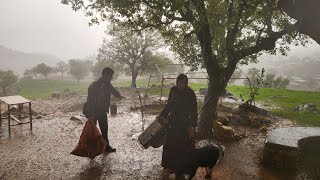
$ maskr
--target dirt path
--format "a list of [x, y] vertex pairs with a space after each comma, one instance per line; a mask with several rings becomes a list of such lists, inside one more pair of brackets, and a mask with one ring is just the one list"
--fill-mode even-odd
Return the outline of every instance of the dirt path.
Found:
[[[34, 120], [34, 128], [32, 134], [29, 133], [29, 124], [11, 127], [12, 137], [8, 139], [7, 132], [7, 125], [4, 120], [0, 132], [0, 179], [72, 179], [76, 180], [81, 179], [139, 180], [144, 179], [167, 179], [168, 175], [160, 167], [162, 148], [154, 149], [155, 148], [143, 149], [137, 140], [131, 137], [141, 130], [141, 115], [138, 111], [132, 112], [128, 108], [133, 104], [129, 99], [118, 105], [118, 115], [114, 117], [109, 117], [109, 136], [111, 145], [117, 148], [117, 152], [115, 153], [101, 155], [92, 160], [86, 158], [74, 156], [69, 154], [76, 145], [83, 126], [81, 122], [69, 120], [72, 115], [80, 114], [80, 111], [68, 112], [64, 110], [69, 108], [60, 108], [67, 100], [51, 100], [35, 102], [34, 109], [38, 112], [46, 112], [47, 117]], [[282, 179], [275, 175], [264, 172], [259, 165], [259, 153], [263, 145], [264, 139], [264, 134], [257, 133], [236, 142], [225, 143], [226, 149], [226, 155], [221, 162], [216, 168], [213, 174], [213, 179], [221, 179], [225, 180], [232, 179], [271, 179]], [[204, 170], [199, 167], [197, 176], [193, 179], [204, 179]], [[145, 115], [148, 124], [154, 119], [155, 115]], [[68, 106], [77, 107], [74, 104]]]

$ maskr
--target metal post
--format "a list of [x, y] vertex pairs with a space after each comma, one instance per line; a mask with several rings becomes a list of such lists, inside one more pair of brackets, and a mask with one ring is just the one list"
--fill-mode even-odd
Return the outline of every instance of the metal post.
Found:
[[160, 104], [162, 104], [162, 100], [161, 99], [162, 99], [163, 89], [163, 85], [164, 77], [162, 75], [161, 88], [160, 101]]
[[31, 106], [31, 102], [29, 102], [29, 109], [30, 123], [30, 130], [32, 130], [32, 115]]
[[10, 124], [10, 120], [11, 116], [10, 118], [11, 114], [10, 105], [8, 105], [8, 127], [9, 137], [11, 134]]
[[147, 88], [146, 91], [144, 100], [144, 104], [145, 104], [146, 98], [148, 94], [149, 86], [152, 75], [150, 75], [148, 82]]
[[1, 99], [0, 101], [0, 126], [2, 126], [2, 120], [1, 107]]
[[21, 110], [23, 106], [23, 104], [18, 104], [19, 115], [19, 119], [21, 122], [22, 123]]

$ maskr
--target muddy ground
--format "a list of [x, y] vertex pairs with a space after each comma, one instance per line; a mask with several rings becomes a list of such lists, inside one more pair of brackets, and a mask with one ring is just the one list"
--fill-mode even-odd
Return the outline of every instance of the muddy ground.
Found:
[[[11, 137], [8, 136], [8, 131], [7, 120], [2, 120], [2, 125], [0, 129], [0, 179], [72, 179], [76, 180], [81, 179], [139, 180], [144, 179], [168, 179], [168, 174], [160, 167], [162, 148], [155, 149], [155, 148], [144, 149], [139, 143], [135, 135], [141, 131], [141, 114], [136, 108], [140, 104], [135, 94], [124, 94], [127, 99], [117, 102], [118, 108], [118, 114], [115, 116], [109, 116], [109, 134], [110, 144], [118, 149], [116, 153], [104, 154], [97, 157], [93, 160], [69, 154], [77, 144], [83, 127], [83, 121], [73, 120], [69, 118], [74, 115], [80, 115], [84, 98], [77, 95], [69, 95], [58, 99], [36, 100], [33, 103], [34, 117], [39, 117], [39, 119], [33, 119], [33, 131], [31, 133], [29, 124], [20, 125], [11, 127]], [[263, 179], [294, 179], [294, 175], [289, 173], [277, 172], [264, 168], [260, 165], [259, 161], [266, 133], [259, 130], [259, 128], [246, 128], [243, 126], [233, 127], [245, 137], [237, 141], [227, 140], [220, 142], [226, 146], [226, 152], [224, 157], [216, 167], [212, 175], [212, 179], [234, 180]], [[290, 121], [277, 118], [271, 116], [271, 123], [268, 127], [269, 130], [277, 127], [294, 126]], [[144, 114], [147, 126], [153, 120], [162, 107], [152, 106], [152, 110]], [[204, 169], [199, 168], [195, 179], [204, 179]], [[219, 114], [224, 115], [230, 113], [230, 108], [221, 108]], [[158, 103], [155, 98], [149, 97], [148, 102], [152, 104]]]

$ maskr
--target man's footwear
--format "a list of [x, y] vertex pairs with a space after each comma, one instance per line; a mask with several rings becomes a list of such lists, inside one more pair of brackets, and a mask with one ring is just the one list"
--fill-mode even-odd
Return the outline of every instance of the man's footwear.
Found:
[[110, 145], [106, 147], [105, 151], [108, 152], [116, 152], [116, 149], [112, 147]]

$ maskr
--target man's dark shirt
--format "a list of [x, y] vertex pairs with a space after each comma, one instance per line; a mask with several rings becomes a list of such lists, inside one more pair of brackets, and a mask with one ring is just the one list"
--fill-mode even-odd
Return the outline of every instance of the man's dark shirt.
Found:
[[121, 96], [119, 92], [110, 84], [112, 83], [108, 83], [104, 82], [101, 78], [91, 83], [88, 89], [88, 97], [83, 109], [83, 114], [88, 118], [93, 118], [97, 116], [109, 113], [110, 99], [111, 92], [115, 97], [116, 97], [120, 98]]

